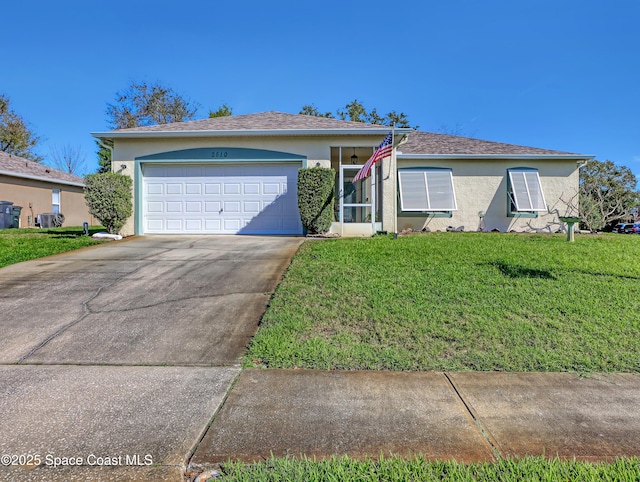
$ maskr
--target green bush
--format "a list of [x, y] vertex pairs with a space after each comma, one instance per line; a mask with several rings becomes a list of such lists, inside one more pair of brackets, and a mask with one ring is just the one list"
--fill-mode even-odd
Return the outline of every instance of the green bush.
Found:
[[331, 225], [333, 218], [333, 201], [335, 178], [335, 169], [315, 167], [313, 168], [304, 168], [299, 170], [298, 181], [298, 206], [303, 227], [311, 234], [323, 233], [328, 231]]
[[132, 179], [124, 175], [110, 172], [87, 175], [85, 178], [85, 198], [91, 215], [98, 219], [102, 225], [106, 228], [109, 233], [114, 234], [118, 233], [127, 220], [132, 214]]

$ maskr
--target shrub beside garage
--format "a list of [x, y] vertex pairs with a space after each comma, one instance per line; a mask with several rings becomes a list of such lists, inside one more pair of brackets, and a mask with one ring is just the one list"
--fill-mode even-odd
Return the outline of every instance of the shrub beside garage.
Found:
[[331, 168], [313, 167], [315, 168], [303, 168], [299, 170], [298, 179], [298, 207], [300, 214], [303, 227], [310, 234], [320, 234], [329, 231], [333, 218], [333, 200], [335, 181], [335, 170]]

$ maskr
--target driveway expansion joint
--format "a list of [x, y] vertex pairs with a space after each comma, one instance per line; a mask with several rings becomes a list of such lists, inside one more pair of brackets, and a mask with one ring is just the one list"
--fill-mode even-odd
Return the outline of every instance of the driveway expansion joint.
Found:
[[479, 433], [489, 446], [498, 459], [504, 459], [505, 456], [498, 442], [488, 429], [482, 422], [469, 402], [466, 401], [461, 390], [455, 384], [447, 372], [443, 372], [444, 376], [453, 390], [466, 411], [473, 421]]
[[[201, 473], [210, 468], [207, 464], [203, 465], [197, 464], [192, 464], [192, 460], [211, 427], [225, 404], [231, 392], [245, 369], [242, 366], [229, 385], [221, 401], [202, 431], [192, 448], [185, 458], [185, 473]], [[220, 464], [213, 464], [214, 468], [218, 468]]]

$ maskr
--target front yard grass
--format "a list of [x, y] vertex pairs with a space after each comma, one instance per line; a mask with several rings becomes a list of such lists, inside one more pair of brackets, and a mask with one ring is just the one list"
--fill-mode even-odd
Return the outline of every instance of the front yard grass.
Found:
[[285, 368], [400, 370], [503, 371], [640, 372], [640, 359], [637, 354], [640, 337], [640, 235], [579, 235], [574, 243], [565, 242], [565, 235], [474, 233], [431, 233], [397, 238], [382, 236], [366, 239], [337, 239], [308, 241], [301, 246], [279, 286], [246, 355], [245, 365]]
[[[0, 230], [0, 268], [8, 265], [72, 250], [85, 246], [100, 244], [104, 240], [94, 240], [89, 236], [85, 236], [82, 227], [60, 227], [62, 228], [41, 229], [29, 228]], [[90, 235], [103, 230], [103, 227], [90, 227]]]
[[410, 459], [404, 459], [397, 457], [361, 460], [355, 460], [344, 456], [318, 461], [312, 459], [274, 458], [253, 464], [232, 462], [223, 465], [219, 471], [224, 481], [248, 481], [257, 482], [294, 480], [305, 481], [405, 481], [409, 480], [424, 481], [436, 480], [441, 481], [469, 482], [520, 481], [637, 481], [640, 476], [640, 458], [618, 458], [609, 463], [600, 462], [596, 463], [571, 460], [547, 459], [543, 457], [529, 457], [521, 459], [505, 459], [494, 462], [464, 464], [456, 461], [429, 461], [421, 457]]

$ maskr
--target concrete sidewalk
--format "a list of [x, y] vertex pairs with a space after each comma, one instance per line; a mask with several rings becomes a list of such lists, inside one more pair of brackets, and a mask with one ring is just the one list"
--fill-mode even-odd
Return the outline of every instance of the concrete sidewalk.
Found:
[[322, 457], [345, 454], [356, 458], [395, 454], [405, 456], [421, 454], [430, 459], [454, 459], [465, 462], [494, 460], [499, 457], [519, 457], [529, 455], [557, 456], [585, 460], [605, 460], [620, 456], [640, 456], [640, 374], [595, 375], [585, 378], [565, 373], [451, 373], [431, 372], [425, 373], [350, 371], [280, 370], [248, 369], [243, 371], [191, 460], [193, 470], [212, 468], [229, 459], [256, 461], [274, 456], [299, 455]]

